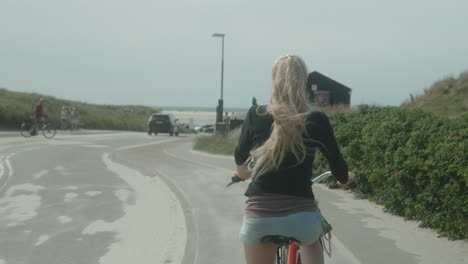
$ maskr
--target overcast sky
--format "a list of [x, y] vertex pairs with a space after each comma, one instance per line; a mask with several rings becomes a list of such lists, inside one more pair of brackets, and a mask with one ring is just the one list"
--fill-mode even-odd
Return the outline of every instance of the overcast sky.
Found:
[[210, 37], [214, 32], [226, 33], [225, 47], [224, 98], [226, 107], [248, 107], [254, 95], [260, 103], [266, 103], [271, 89], [271, 67], [278, 56], [287, 53], [297, 54], [305, 60], [310, 72], [315, 70], [353, 89], [351, 99], [352, 104], [373, 103], [384, 105], [398, 105], [412, 93], [419, 94], [435, 81], [449, 75], [457, 76], [461, 72], [468, 69], [468, 0], [397, 0], [387, 1], [369, 0], [291, 1], [261, 0], [174, 0], [170, 1], [152, 0], [0, 0], [0, 86], [15, 91], [36, 92], [63, 98], [93, 103], [116, 104], [139, 104], [155, 106], [216, 106], [220, 93], [221, 59], [221, 39]]

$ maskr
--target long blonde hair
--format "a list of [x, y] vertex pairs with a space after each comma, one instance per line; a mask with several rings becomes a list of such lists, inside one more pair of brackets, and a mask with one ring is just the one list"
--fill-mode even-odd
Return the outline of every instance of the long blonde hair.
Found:
[[284, 55], [277, 59], [272, 71], [273, 85], [272, 93], [268, 104], [266, 108], [267, 113], [271, 114], [274, 120], [270, 136], [263, 145], [251, 151], [250, 161], [255, 161], [252, 170], [253, 175], [259, 175], [271, 169], [278, 169], [280, 165], [283, 161], [287, 153], [293, 154], [299, 164], [304, 160], [307, 152], [303, 136], [305, 129], [305, 121], [308, 114], [312, 111], [311, 106], [306, 95], [306, 89], [308, 73], [305, 63], [300, 57], [293, 55]]

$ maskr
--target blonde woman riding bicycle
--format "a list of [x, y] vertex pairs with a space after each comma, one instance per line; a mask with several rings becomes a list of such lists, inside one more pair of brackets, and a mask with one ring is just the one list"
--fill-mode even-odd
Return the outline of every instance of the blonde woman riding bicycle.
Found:
[[[340, 152], [327, 116], [320, 112], [312, 110], [306, 92], [308, 72], [305, 64], [302, 59], [294, 55], [284, 55], [277, 60], [272, 70], [273, 84], [272, 94], [267, 105], [253, 106], [248, 111], [235, 152], [235, 156], [237, 175], [244, 180], [254, 177], [245, 192], [247, 198], [243, 221], [240, 233], [240, 239], [243, 244], [247, 264], [270, 264], [274, 262], [277, 246], [271, 242], [263, 242], [264, 237], [274, 235], [295, 238], [300, 246], [302, 262], [308, 264], [323, 263], [322, 247], [318, 241], [322, 231], [322, 218], [318, 210], [311, 187], [312, 167], [315, 152], [317, 148], [324, 154], [328, 161], [332, 172], [337, 181], [344, 185], [348, 185], [354, 181], [355, 175], [348, 171], [348, 167]], [[247, 163], [254, 164], [248, 169]]]

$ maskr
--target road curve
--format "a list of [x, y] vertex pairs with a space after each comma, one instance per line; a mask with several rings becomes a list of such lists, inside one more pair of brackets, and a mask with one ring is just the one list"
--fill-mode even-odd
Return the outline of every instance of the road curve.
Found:
[[151, 146], [178, 139], [170, 136], [150, 137], [142, 133], [78, 135], [59, 134], [52, 141], [39, 137], [28, 139], [17, 137], [0, 137], [0, 264], [21, 263], [61, 263], [180, 263], [184, 255], [186, 238], [186, 232], [183, 212], [176, 197], [166, 184], [156, 177], [150, 177], [113, 161], [114, 153], [143, 145]]
[[[153, 174], [167, 182], [182, 202], [188, 224], [187, 254], [183, 264], [196, 263], [243, 263], [241, 248], [238, 237], [245, 197], [243, 195], [247, 183], [241, 183], [226, 189], [224, 186], [232, 175], [234, 167], [233, 157], [212, 155], [192, 151], [192, 138], [180, 141], [164, 143], [155, 148], [145, 146], [125, 152], [119, 152], [116, 156], [116, 160], [140, 170], [144, 174]], [[437, 233], [431, 230], [419, 228], [417, 222], [411, 221], [384, 212], [382, 207], [362, 199], [347, 191], [329, 189], [318, 184], [314, 189], [323, 213], [334, 227], [332, 243], [332, 256], [326, 258], [326, 263], [437, 263], [453, 263], [459, 264], [468, 262], [468, 243], [464, 241], [452, 241], [438, 237]]]
[[[23, 263], [84, 263], [180, 263], [184, 264], [243, 263], [243, 253], [238, 237], [245, 197], [243, 195], [247, 183], [241, 183], [225, 189], [235, 166], [232, 157], [212, 155], [192, 151], [193, 137], [148, 136], [142, 133], [116, 133], [112, 134], [76, 135], [58, 134], [54, 140], [39, 138], [0, 137], [0, 264]], [[317, 185], [314, 189], [323, 213], [333, 225], [332, 255], [325, 263], [467, 263], [468, 249], [466, 241], [449, 241], [426, 229], [417, 228], [417, 224], [383, 212], [381, 207], [355, 197], [349, 192], [333, 190]]]

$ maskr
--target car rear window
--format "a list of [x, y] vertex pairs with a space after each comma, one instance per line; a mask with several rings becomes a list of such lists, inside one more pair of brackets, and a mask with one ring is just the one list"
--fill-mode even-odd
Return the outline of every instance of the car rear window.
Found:
[[169, 121], [169, 117], [164, 115], [154, 115], [153, 117], [152, 115], [152, 120], [155, 121], [162, 121], [167, 122]]

